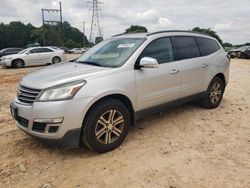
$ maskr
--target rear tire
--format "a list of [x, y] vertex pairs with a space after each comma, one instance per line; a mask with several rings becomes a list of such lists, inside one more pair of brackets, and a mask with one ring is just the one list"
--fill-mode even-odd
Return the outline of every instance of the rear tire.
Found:
[[16, 60], [13, 60], [11, 64], [13, 68], [23, 68], [25, 64], [23, 60], [19, 59], [14, 59]]
[[99, 102], [93, 106], [87, 114], [83, 124], [82, 131], [81, 139], [84, 144], [90, 149], [95, 152], [100, 153], [104, 153], [112, 150], [120, 146], [123, 141], [127, 135], [130, 123], [130, 114], [128, 109], [123, 103], [118, 100], [114, 99], [109, 99]]
[[57, 56], [55, 57], [53, 57], [52, 62], [52, 64], [56, 64], [61, 62], [61, 58]]
[[206, 92], [205, 96], [202, 100], [201, 103], [205, 108], [212, 109], [217, 108], [220, 104], [222, 100], [225, 88], [225, 85], [222, 79], [218, 77], [215, 77], [211, 82]]

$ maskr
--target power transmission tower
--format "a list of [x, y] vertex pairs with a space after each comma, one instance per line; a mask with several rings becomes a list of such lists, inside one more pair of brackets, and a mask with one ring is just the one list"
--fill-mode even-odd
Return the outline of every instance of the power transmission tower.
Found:
[[102, 32], [100, 26], [99, 13], [101, 10], [100, 5], [104, 3], [98, 0], [93, 0], [91, 1], [86, 2], [90, 5], [92, 13], [91, 24], [90, 32], [89, 43], [90, 41], [89, 45], [91, 43], [95, 44], [95, 41], [96, 37], [102, 37]]
[[[43, 44], [45, 47], [46, 43], [46, 39], [45, 28], [45, 24], [52, 25], [58, 24], [59, 22], [60, 26], [60, 30], [61, 38], [62, 40], [62, 6], [60, 1], [59, 3], [59, 9], [42, 9], [42, 19], [43, 35]], [[59, 19], [55, 19], [54, 17], [51, 19], [45, 17], [45, 13], [49, 14], [53, 15], [52, 16], [56, 14], [57, 16], [59, 13]]]

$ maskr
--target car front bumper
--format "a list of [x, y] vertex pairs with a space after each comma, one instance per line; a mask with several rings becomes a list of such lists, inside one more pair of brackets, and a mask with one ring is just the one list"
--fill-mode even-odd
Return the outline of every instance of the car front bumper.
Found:
[[1, 59], [0, 64], [0, 66], [5, 67], [10, 67], [11, 65], [11, 59]]
[[59, 146], [67, 148], [75, 148], [79, 146], [80, 142], [81, 130], [82, 124], [90, 102], [92, 98], [85, 98], [69, 100], [65, 101], [43, 102], [35, 102], [31, 105], [25, 105], [20, 103], [16, 97], [15, 99], [10, 105], [11, 113], [17, 123], [18, 128], [19, 128], [23, 131], [29, 135], [46, 144], [55, 146]]

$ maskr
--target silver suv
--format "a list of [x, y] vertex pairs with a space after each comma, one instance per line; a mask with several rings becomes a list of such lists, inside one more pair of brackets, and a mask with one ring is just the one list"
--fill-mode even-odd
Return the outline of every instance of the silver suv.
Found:
[[24, 77], [20, 82], [17, 96], [11, 104], [11, 112], [21, 130], [45, 143], [60, 146], [75, 147], [82, 143], [94, 151], [100, 153], [112, 150], [120, 145], [126, 137], [129, 127], [134, 125], [136, 120], [146, 114], [159, 111], [174, 104], [178, 104], [193, 100], [199, 99], [206, 108], [212, 109], [218, 107], [222, 99], [225, 87], [228, 83], [230, 60], [223, 48], [214, 38], [201, 34], [182, 31], [161, 31], [163, 32], [136, 34], [125, 34], [117, 35], [98, 44], [73, 62], [57, 64], [30, 74]]

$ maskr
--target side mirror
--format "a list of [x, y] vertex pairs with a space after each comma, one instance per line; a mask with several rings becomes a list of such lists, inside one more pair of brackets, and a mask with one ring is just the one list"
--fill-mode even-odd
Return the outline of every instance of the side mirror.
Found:
[[29, 55], [30, 53], [31, 52], [26, 52], [26, 55]]
[[159, 66], [158, 61], [156, 59], [148, 57], [145, 57], [141, 59], [140, 62], [140, 67], [143, 68], [158, 68]]

